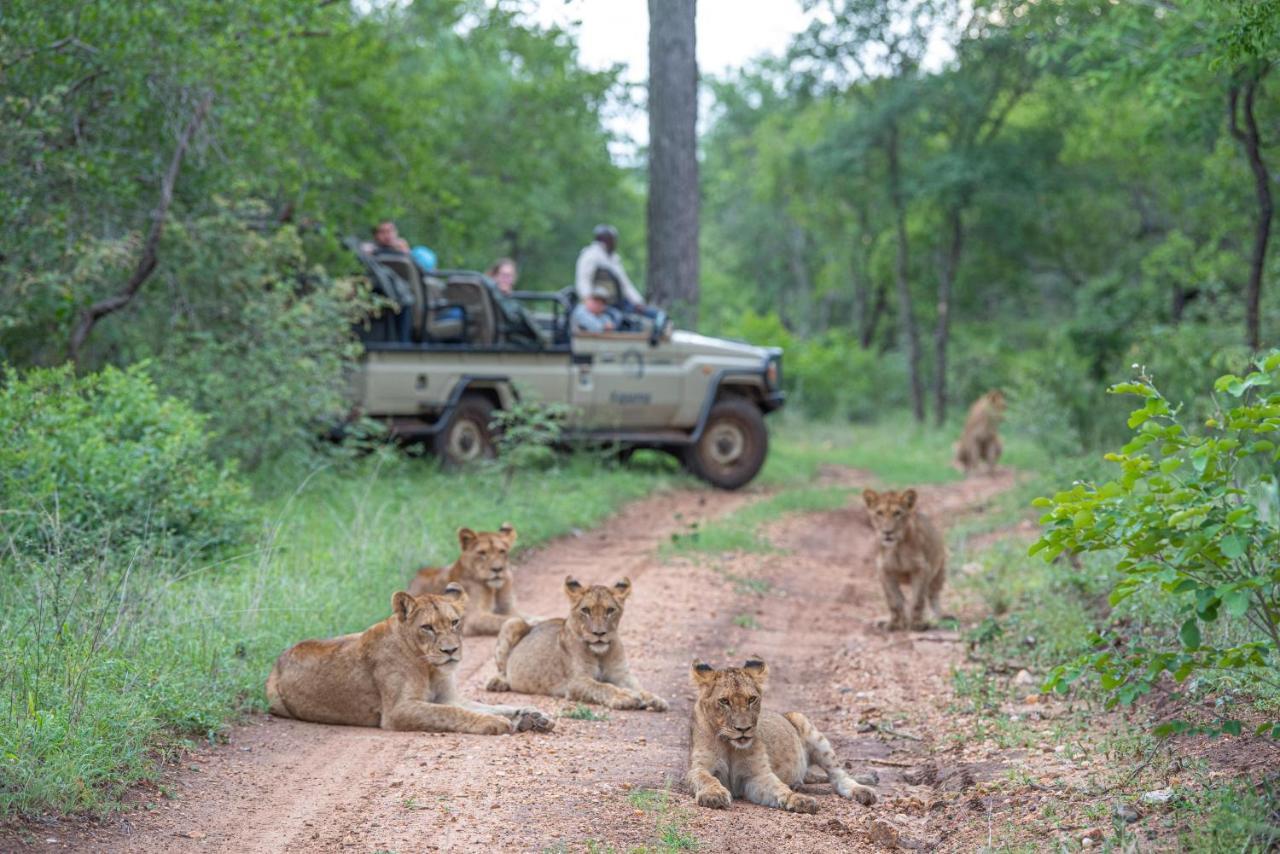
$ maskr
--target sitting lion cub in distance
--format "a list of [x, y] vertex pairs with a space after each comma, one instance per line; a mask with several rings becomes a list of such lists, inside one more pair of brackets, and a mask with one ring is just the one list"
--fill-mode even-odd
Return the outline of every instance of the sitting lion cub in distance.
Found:
[[488, 705], [459, 698], [452, 673], [461, 656], [460, 622], [468, 598], [460, 586], [450, 583], [441, 595], [412, 596], [398, 591], [392, 598], [392, 616], [364, 631], [332, 639], [304, 641], [286, 650], [277, 660], [265, 686], [271, 712], [278, 716], [321, 723], [376, 727], [397, 730], [498, 734], [516, 731], [552, 729], [555, 723], [536, 709]]
[[669, 707], [665, 700], [643, 689], [630, 672], [622, 645], [617, 633], [625, 601], [631, 590], [631, 582], [625, 577], [610, 587], [595, 585], [587, 588], [571, 576], [565, 579], [564, 589], [571, 603], [569, 617], [546, 620], [532, 626], [521, 618], [508, 619], [500, 632], [495, 651], [498, 674], [489, 681], [487, 690], [549, 695], [603, 705], [615, 709], [644, 709], [664, 711]]
[[468, 613], [463, 617], [463, 633], [467, 636], [497, 634], [506, 620], [517, 614], [508, 554], [517, 539], [516, 531], [510, 522], [504, 522], [497, 532], [477, 532], [465, 527], [458, 530], [458, 538], [461, 549], [460, 557], [448, 568], [422, 568], [408, 585], [408, 592], [415, 596], [426, 593], [439, 594], [450, 582], [461, 585], [469, 597]]
[[1006, 402], [1001, 390], [992, 390], [981, 396], [971, 407], [968, 413], [961, 437], [955, 446], [955, 456], [953, 464], [967, 475], [981, 464], [985, 465], [988, 475], [994, 472], [1002, 452], [1002, 444], [997, 431], [1006, 408]]
[[755, 803], [801, 813], [817, 813], [817, 799], [792, 791], [793, 786], [821, 780], [823, 771], [838, 795], [869, 805], [877, 800], [873, 789], [856, 782], [843, 770], [826, 737], [799, 712], [781, 713], [761, 710], [762, 694], [769, 669], [762, 660], [750, 659], [742, 667], [719, 670], [696, 660], [690, 672], [698, 694], [693, 711], [688, 780], [698, 805], [715, 808], [727, 808], [735, 796]]
[[[940, 617], [939, 596], [945, 581], [945, 546], [942, 536], [925, 515], [916, 509], [917, 495], [914, 489], [881, 493], [866, 488], [861, 495], [870, 513], [872, 525], [877, 534], [876, 565], [891, 614], [888, 629], [893, 630], [905, 629], [922, 630], [927, 627], [923, 617], [926, 601], [936, 617]], [[910, 585], [912, 598], [909, 622], [905, 611], [905, 602], [900, 587], [903, 582]]]

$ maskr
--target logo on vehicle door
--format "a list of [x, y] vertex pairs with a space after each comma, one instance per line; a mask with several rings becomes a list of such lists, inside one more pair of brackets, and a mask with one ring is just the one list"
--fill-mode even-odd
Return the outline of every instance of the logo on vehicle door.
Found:
[[630, 374], [633, 378], [642, 379], [645, 373], [645, 361], [643, 353], [636, 349], [629, 349], [622, 354], [621, 363], [625, 368], [629, 364], [631, 365]]

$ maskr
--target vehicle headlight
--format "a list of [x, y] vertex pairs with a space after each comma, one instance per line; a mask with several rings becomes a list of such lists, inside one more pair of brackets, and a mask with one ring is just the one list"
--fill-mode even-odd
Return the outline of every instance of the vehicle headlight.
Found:
[[765, 375], [768, 385], [772, 388], [777, 388], [780, 380], [780, 364], [778, 359], [774, 358], [769, 360], [766, 369]]

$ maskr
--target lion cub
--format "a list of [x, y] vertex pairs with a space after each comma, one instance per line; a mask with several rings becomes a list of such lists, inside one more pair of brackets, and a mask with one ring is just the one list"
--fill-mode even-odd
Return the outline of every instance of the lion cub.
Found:
[[826, 737], [799, 712], [762, 711], [761, 702], [768, 669], [763, 661], [751, 658], [740, 668], [714, 669], [709, 665], [695, 660], [691, 673], [698, 694], [693, 711], [688, 779], [698, 805], [715, 808], [727, 808], [735, 796], [755, 803], [801, 813], [817, 813], [817, 799], [792, 791], [792, 787], [819, 777], [823, 771], [838, 795], [869, 805], [877, 800], [873, 789], [857, 783], [843, 770]]
[[407, 586], [409, 594], [440, 593], [448, 583], [460, 584], [469, 596], [470, 608], [463, 621], [463, 633], [467, 636], [497, 634], [505, 621], [517, 613], [508, 555], [516, 540], [517, 534], [510, 522], [504, 522], [497, 532], [477, 532], [465, 527], [458, 530], [458, 538], [461, 551], [459, 558], [448, 568], [422, 568]]
[[390, 730], [442, 731], [487, 734], [553, 729], [554, 722], [535, 709], [483, 704], [458, 697], [453, 671], [461, 656], [460, 623], [468, 597], [459, 585], [449, 584], [441, 595], [412, 596], [402, 591], [393, 595], [391, 616], [364, 631], [332, 639], [303, 641], [286, 650], [277, 660], [265, 686], [271, 712], [278, 716], [321, 723], [377, 727]]
[[645, 709], [664, 711], [669, 707], [666, 701], [642, 688], [630, 672], [617, 629], [632, 585], [626, 577], [609, 587], [597, 584], [587, 588], [571, 576], [566, 578], [564, 588], [571, 605], [568, 617], [546, 620], [532, 626], [525, 619], [514, 618], [507, 621], [500, 632], [495, 651], [498, 674], [487, 684], [487, 690], [550, 695], [607, 706], [614, 709]]
[[[926, 601], [935, 617], [940, 617], [939, 596], [945, 581], [945, 546], [942, 536], [925, 515], [916, 510], [917, 496], [915, 489], [881, 493], [865, 488], [863, 499], [870, 513], [872, 525], [878, 535], [876, 563], [891, 615], [889, 630], [908, 628], [919, 631], [928, 627], [922, 616]], [[909, 584], [912, 592], [910, 621], [905, 612], [905, 602], [900, 587], [902, 583]]]
[[1002, 444], [997, 431], [1006, 408], [1006, 402], [1001, 390], [992, 390], [981, 396], [970, 408], [960, 439], [956, 444], [953, 464], [967, 475], [983, 463], [989, 474], [994, 472], [1002, 451]]

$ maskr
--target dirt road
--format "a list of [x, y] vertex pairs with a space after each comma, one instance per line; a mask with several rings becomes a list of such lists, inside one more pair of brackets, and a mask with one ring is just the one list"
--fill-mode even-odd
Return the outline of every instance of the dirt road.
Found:
[[[942, 748], [936, 731], [951, 698], [951, 669], [963, 656], [954, 633], [889, 634], [876, 625], [886, 614], [871, 558], [872, 541], [864, 512], [855, 498], [845, 510], [789, 516], [768, 528], [776, 553], [663, 558], [658, 549], [691, 523], [731, 512], [760, 496], [692, 491], [661, 494], [632, 505], [600, 529], [522, 554], [515, 580], [525, 612], [559, 617], [567, 608], [560, 584], [567, 573], [593, 583], [628, 575], [635, 585], [621, 629], [632, 666], [643, 685], [671, 701], [670, 712], [609, 712], [607, 721], [560, 718], [554, 734], [499, 737], [399, 733], [318, 725], [256, 716], [232, 730], [229, 743], [189, 757], [169, 785], [173, 799], [155, 797], [156, 806], [79, 837], [78, 842], [102, 850], [138, 852], [541, 851], [653, 845], [664, 829], [696, 837], [703, 851], [873, 849], [878, 841], [938, 847], [947, 828], [929, 808], [932, 779], [904, 782], [903, 772]], [[804, 787], [821, 798], [819, 814], [799, 817], [737, 801], [726, 813], [696, 808], [683, 785], [692, 692], [687, 667], [695, 654], [717, 664], [736, 663], [750, 653], [764, 656], [773, 672], [766, 702], [779, 710], [802, 709], [827, 736], [854, 773], [878, 772], [880, 802], [871, 808], [837, 798], [826, 785]], [[1013, 482], [1008, 475], [922, 489], [922, 507], [945, 525]], [[487, 701], [512, 702], [515, 695], [488, 695], [481, 689], [492, 672], [492, 638], [468, 639], [458, 679], [464, 693]], [[640, 809], [629, 796], [639, 789], [672, 789], [666, 810]], [[527, 700], [552, 715], [571, 706], [563, 701], [538, 696]], [[832, 477], [851, 486], [864, 481], [854, 472], [836, 472]], [[983, 776], [983, 766], [971, 764], [963, 774]]]

